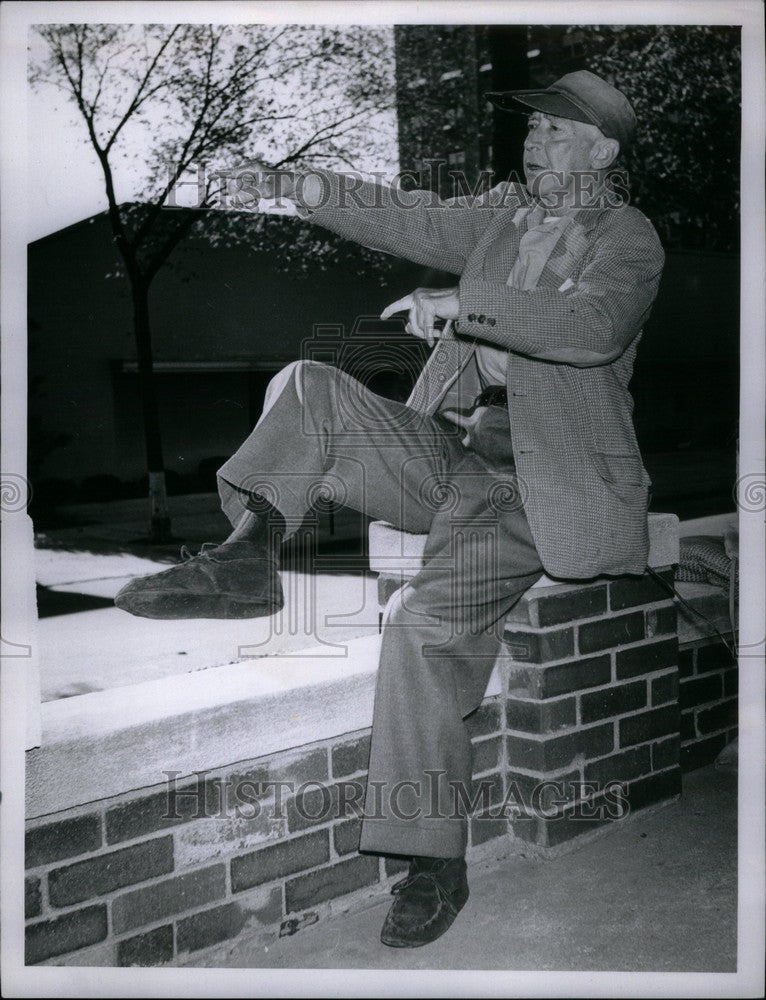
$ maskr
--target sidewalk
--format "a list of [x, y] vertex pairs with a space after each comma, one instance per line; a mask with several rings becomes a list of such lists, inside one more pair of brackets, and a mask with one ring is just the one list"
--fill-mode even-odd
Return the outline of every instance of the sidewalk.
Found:
[[388, 895], [352, 912], [333, 914], [291, 936], [266, 942], [246, 936], [189, 957], [186, 967], [313, 969], [476, 969], [544, 971], [589, 971], [728, 972], [736, 970], [737, 884], [737, 774], [710, 767], [685, 775], [682, 800], [651, 814], [626, 821], [623, 828], [556, 859], [540, 861], [515, 856], [470, 868], [471, 897], [452, 928], [434, 944], [414, 950], [389, 949], [379, 942], [379, 930], [392, 899]]

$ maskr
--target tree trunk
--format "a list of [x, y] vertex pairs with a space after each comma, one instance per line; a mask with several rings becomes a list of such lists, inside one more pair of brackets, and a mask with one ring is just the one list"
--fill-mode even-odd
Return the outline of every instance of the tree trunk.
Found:
[[153, 543], [163, 543], [171, 540], [171, 525], [168, 506], [159, 417], [153, 369], [152, 347], [148, 303], [148, 287], [142, 280], [132, 282], [134, 314], [134, 329], [136, 341], [138, 373], [143, 419], [146, 456], [149, 485], [150, 513], [150, 538]]

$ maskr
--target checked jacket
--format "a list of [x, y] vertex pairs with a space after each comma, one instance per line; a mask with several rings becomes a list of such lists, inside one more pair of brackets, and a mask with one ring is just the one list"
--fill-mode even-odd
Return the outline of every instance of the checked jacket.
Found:
[[512, 443], [524, 508], [545, 572], [564, 579], [584, 579], [603, 574], [642, 573], [648, 557], [647, 506], [650, 481], [642, 463], [632, 421], [633, 402], [628, 389], [641, 332], [656, 295], [664, 262], [662, 246], [650, 221], [632, 205], [588, 207], [569, 215], [534, 289], [522, 291], [507, 284], [526, 226], [532, 199], [519, 184], [502, 183], [481, 197], [462, 197], [441, 202], [431, 191], [400, 191], [325, 171], [317, 171], [325, 188], [321, 206], [307, 212], [310, 219], [349, 240], [459, 275], [459, 316], [451, 332], [437, 343], [409, 399], [410, 406], [431, 414], [474, 392], [475, 366], [470, 364], [477, 341], [508, 350], [507, 389]]

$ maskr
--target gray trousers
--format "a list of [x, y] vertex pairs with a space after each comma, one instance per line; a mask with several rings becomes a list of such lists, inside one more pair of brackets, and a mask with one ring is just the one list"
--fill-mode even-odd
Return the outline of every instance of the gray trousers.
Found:
[[250, 436], [218, 472], [222, 508], [233, 525], [242, 517], [244, 493], [259, 493], [284, 515], [288, 533], [295, 531], [318, 496], [324, 496], [409, 532], [428, 533], [423, 570], [392, 598], [385, 614], [376, 691], [368, 781], [360, 849], [390, 854], [454, 857], [464, 853], [467, 837], [466, 803], [471, 797], [472, 749], [463, 719], [481, 704], [499, 649], [504, 618], [523, 593], [542, 575], [542, 566], [527, 523], [512, 454], [507, 409], [488, 407], [468, 446], [444, 418], [426, 416], [400, 403], [379, 397], [334, 367], [315, 362], [295, 362], [271, 381], [261, 418]]

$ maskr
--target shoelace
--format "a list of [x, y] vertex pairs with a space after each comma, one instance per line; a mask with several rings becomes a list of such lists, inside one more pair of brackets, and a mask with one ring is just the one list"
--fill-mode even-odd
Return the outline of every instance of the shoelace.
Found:
[[213, 549], [218, 548], [218, 543], [204, 542], [197, 554], [191, 552], [186, 545], [182, 545], [180, 552], [181, 558], [185, 562], [195, 558], [198, 556], [203, 556]]
[[436, 870], [420, 870], [407, 876], [390, 887], [392, 895], [399, 895], [414, 884], [420, 879], [430, 882], [434, 887], [440, 900], [450, 911], [455, 912], [455, 908], [449, 895], [448, 891], [438, 878], [438, 872], [443, 871], [443, 866]]

